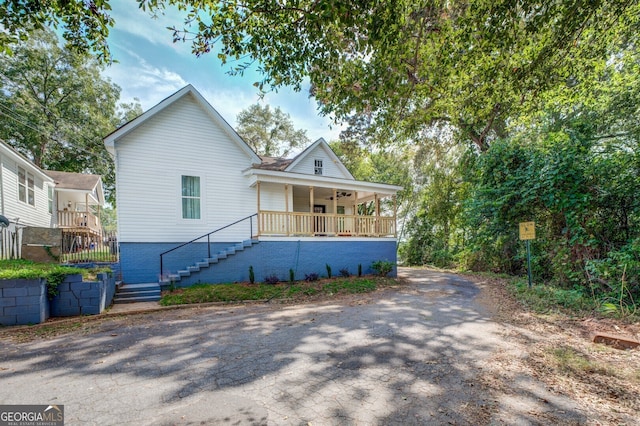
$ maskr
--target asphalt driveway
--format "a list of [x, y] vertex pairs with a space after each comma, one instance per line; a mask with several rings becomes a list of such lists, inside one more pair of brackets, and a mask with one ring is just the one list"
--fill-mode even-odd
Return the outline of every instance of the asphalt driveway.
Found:
[[400, 275], [407, 278], [410, 284], [378, 293], [317, 304], [292, 306], [276, 304], [183, 309], [112, 318], [58, 337], [16, 344], [5, 335], [0, 343], [0, 401], [4, 404], [64, 404], [66, 425], [166, 424], [293, 425], [356, 424], [360, 425], [425, 424], [539, 424], [541, 418], [557, 423], [584, 423], [585, 419], [571, 400], [548, 392], [543, 385], [524, 375], [502, 386], [487, 388], [485, 379], [495, 353], [511, 350], [499, 327], [474, 300], [480, 289], [458, 276], [424, 270], [400, 268]]

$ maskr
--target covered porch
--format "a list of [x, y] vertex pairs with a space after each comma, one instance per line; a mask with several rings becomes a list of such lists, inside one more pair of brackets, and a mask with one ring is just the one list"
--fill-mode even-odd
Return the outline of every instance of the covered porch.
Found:
[[293, 236], [314, 237], [373, 237], [396, 238], [396, 186], [354, 181], [350, 182], [336, 179], [332, 182], [314, 182], [308, 186], [301, 182], [291, 183], [273, 182], [273, 179], [260, 178], [255, 183], [257, 198], [258, 225], [257, 236], [289, 237]]
[[67, 231], [81, 231], [88, 235], [101, 235], [102, 229], [99, 217], [101, 208], [104, 203], [104, 195], [100, 176], [88, 174], [56, 171], [45, 172], [55, 181], [55, 198], [53, 192], [53, 187], [49, 195], [49, 204], [50, 212], [55, 214], [57, 227]]

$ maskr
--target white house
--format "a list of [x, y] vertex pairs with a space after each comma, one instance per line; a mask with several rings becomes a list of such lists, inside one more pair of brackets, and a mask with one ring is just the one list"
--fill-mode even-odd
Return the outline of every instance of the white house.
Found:
[[[260, 158], [242, 139], [205, 99], [190, 84], [106, 137], [105, 144], [115, 161], [117, 205], [121, 265], [124, 282], [131, 283], [180, 281], [180, 286], [200, 282], [247, 281], [250, 266], [258, 279], [273, 275], [287, 280], [291, 269], [298, 280], [308, 273], [324, 274], [329, 264], [336, 273], [343, 268], [356, 274], [359, 264], [366, 272], [374, 260], [396, 261], [396, 222], [393, 202], [398, 186], [355, 180], [323, 139], [319, 139], [294, 159]], [[386, 209], [382, 207], [381, 199], [386, 199]]]
[[101, 232], [101, 224], [96, 214], [105, 202], [101, 177], [97, 175], [42, 170], [7, 144], [0, 140], [0, 214], [10, 221], [10, 228], [2, 233], [0, 244], [0, 258], [15, 256], [19, 251], [20, 239], [14, 235], [16, 230], [26, 226], [52, 228], [62, 228], [64, 232], [73, 232], [85, 235], [87, 240], [97, 238]]
[[5, 143], [0, 140], [0, 214], [13, 222], [28, 226], [47, 227], [53, 227], [55, 218], [53, 207], [55, 181], [42, 170]]

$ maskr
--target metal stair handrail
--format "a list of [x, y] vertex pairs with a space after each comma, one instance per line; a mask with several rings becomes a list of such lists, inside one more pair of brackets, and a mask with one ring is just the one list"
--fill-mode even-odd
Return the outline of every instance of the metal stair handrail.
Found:
[[259, 215], [256, 213], [251, 215], [224, 226], [208, 233], [202, 235], [187, 242], [181, 244], [175, 247], [160, 254], [160, 278], [162, 279], [164, 271], [163, 266], [163, 256], [178, 249], [193, 243], [207, 236], [207, 243], [208, 257], [206, 258], [211, 258], [210, 236], [215, 233], [240, 223], [249, 220], [250, 228], [250, 239], [253, 238], [253, 223], [251, 219]]

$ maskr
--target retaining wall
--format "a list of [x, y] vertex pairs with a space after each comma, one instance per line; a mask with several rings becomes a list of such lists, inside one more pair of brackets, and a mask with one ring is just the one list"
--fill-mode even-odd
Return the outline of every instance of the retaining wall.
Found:
[[49, 317], [49, 305], [47, 297], [46, 280], [42, 279], [14, 279], [10, 280], [0, 280], [0, 325], [36, 324], [46, 321]]
[[107, 308], [111, 303], [115, 294], [115, 279], [113, 274], [99, 273], [96, 281], [82, 281], [82, 275], [78, 274], [69, 275], [58, 287], [59, 294], [51, 300], [48, 299], [46, 280], [42, 279], [30, 279], [0, 280], [0, 325], [21, 325], [42, 323], [50, 317], [64, 316], [91, 315], [99, 314]]
[[50, 302], [50, 316], [55, 317], [86, 315], [95, 315], [100, 313], [110, 305], [115, 293], [115, 280], [112, 274], [100, 273], [97, 276], [97, 281], [82, 281], [82, 275], [79, 274], [67, 276], [64, 282], [58, 286], [58, 294]]

